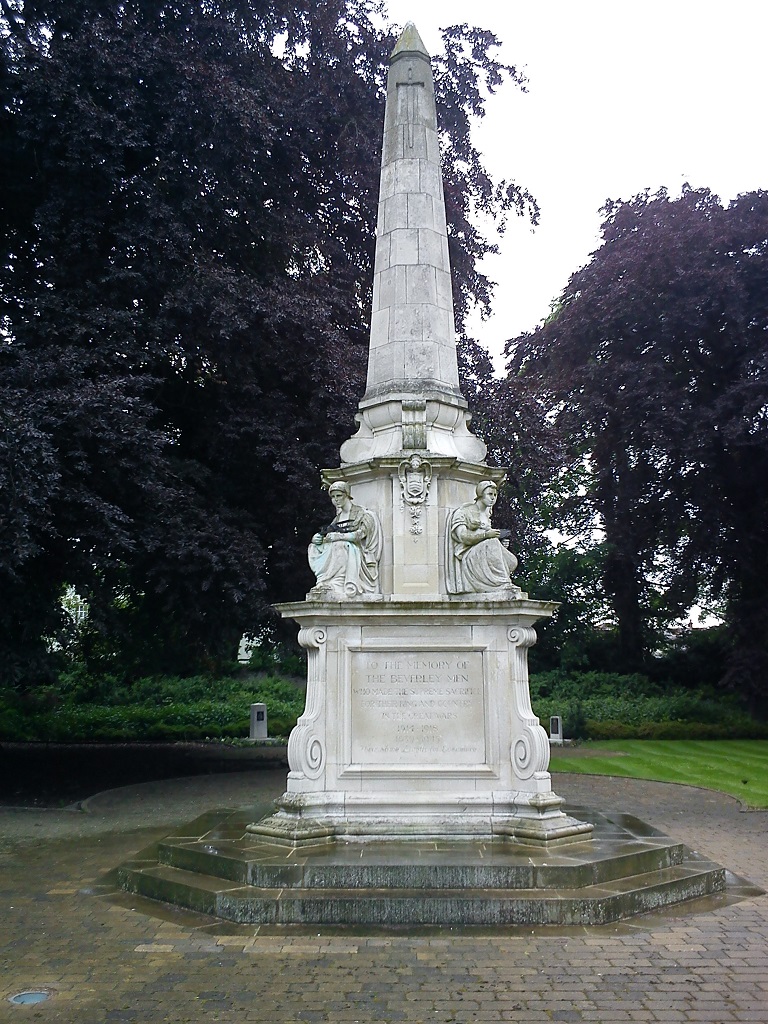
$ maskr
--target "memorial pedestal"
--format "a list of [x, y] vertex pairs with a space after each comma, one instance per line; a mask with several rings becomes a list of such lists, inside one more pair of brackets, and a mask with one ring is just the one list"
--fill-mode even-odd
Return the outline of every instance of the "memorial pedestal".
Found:
[[551, 615], [556, 605], [547, 602], [486, 596], [470, 599], [449, 597], [425, 601], [375, 597], [366, 600], [283, 604], [277, 610], [300, 623], [299, 641], [308, 651], [307, 707], [290, 737], [288, 786], [275, 814], [248, 827], [251, 834], [294, 845], [346, 839], [423, 837], [482, 838], [508, 836], [525, 843], [547, 844], [583, 840], [593, 827], [567, 816], [551, 786], [548, 737], [530, 707], [526, 651], [535, 641], [534, 622]]

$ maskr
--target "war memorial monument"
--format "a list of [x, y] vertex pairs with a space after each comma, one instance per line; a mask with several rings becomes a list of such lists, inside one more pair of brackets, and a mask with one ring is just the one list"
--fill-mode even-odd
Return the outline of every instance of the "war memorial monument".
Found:
[[391, 59], [385, 117], [367, 387], [359, 406], [357, 433], [341, 446], [341, 466], [322, 473], [338, 515], [327, 532], [314, 534], [308, 555], [318, 580], [304, 602], [279, 606], [279, 612], [299, 622], [309, 661], [307, 707], [290, 739], [288, 789], [276, 814], [250, 831], [300, 842], [303, 836], [524, 836], [532, 841], [566, 840], [591, 831], [591, 826], [568, 818], [550, 786], [548, 737], [530, 708], [526, 651], [535, 640], [534, 623], [553, 614], [554, 604], [529, 600], [512, 581], [516, 560], [490, 519], [503, 471], [485, 465], [486, 446], [469, 429], [469, 413], [459, 388], [451, 280], [433, 84], [429, 58], [413, 25], [404, 30]]
[[551, 617], [557, 605], [529, 598], [515, 583], [516, 558], [491, 518], [504, 470], [485, 464], [486, 446], [473, 432], [458, 378], [451, 280], [433, 84], [429, 57], [414, 26], [407, 25], [392, 54], [387, 88], [367, 383], [357, 414], [358, 430], [340, 448], [340, 465], [321, 474], [335, 513], [329, 525], [307, 530], [308, 559], [317, 581], [304, 600], [278, 606], [278, 612], [299, 624], [299, 641], [308, 653], [307, 701], [289, 741], [287, 787], [271, 815], [254, 822], [245, 812], [206, 815], [160, 845], [159, 852], [121, 868], [122, 885], [136, 892], [241, 922], [335, 924], [576, 924], [604, 922], [723, 889], [725, 872], [633, 818], [568, 808], [551, 787], [548, 737], [530, 706], [527, 660], [537, 624]]

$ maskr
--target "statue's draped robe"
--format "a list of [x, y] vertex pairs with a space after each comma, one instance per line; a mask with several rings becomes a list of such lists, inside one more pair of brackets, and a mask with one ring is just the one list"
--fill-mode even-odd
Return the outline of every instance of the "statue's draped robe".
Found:
[[513, 586], [510, 577], [517, 566], [517, 559], [496, 537], [469, 544], [462, 539], [463, 528], [472, 533], [484, 531], [492, 528], [490, 517], [487, 512], [482, 511], [472, 502], [463, 505], [449, 514], [446, 532], [445, 573], [447, 592], [456, 594], [490, 592], [509, 589]]
[[349, 511], [340, 511], [331, 523], [329, 533], [333, 533], [333, 526], [342, 522], [350, 524], [351, 528], [343, 534], [344, 539], [330, 541], [326, 537], [322, 544], [310, 543], [308, 551], [309, 564], [317, 578], [316, 586], [336, 593], [340, 596], [348, 598], [379, 592], [379, 565], [383, 544], [382, 530], [376, 514], [354, 503]]

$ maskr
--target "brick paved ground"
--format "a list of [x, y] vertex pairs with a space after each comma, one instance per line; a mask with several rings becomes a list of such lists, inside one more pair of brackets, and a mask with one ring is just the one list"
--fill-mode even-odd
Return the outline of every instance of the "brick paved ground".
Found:
[[[143, 785], [105, 793], [89, 802], [89, 811], [0, 811], [1, 938], [0, 1021], [127, 1022], [360, 1022], [554, 1022], [768, 1022], [768, 896], [754, 897], [701, 914], [674, 913], [619, 926], [568, 931], [360, 935], [276, 934], [210, 923], [190, 915], [149, 916], [134, 897], [108, 898], [93, 893], [98, 877], [177, 823], [213, 806], [243, 806], [256, 799], [264, 802], [283, 790], [284, 772], [265, 771]], [[728, 797], [679, 786], [579, 776], [556, 776], [556, 789], [571, 802], [632, 812], [756, 883], [768, 888], [767, 814], [745, 813]], [[52, 998], [37, 1005], [13, 1006], [6, 1000], [13, 992], [48, 987]]]

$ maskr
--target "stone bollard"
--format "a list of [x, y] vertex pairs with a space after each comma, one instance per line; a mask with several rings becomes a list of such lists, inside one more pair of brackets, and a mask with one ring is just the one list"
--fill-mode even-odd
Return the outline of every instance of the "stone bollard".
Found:
[[552, 716], [550, 719], [550, 723], [549, 734], [550, 744], [557, 745], [562, 745], [563, 741], [562, 720], [561, 716]]
[[259, 740], [268, 738], [268, 730], [267, 711], [265, 703], [253, 703], [250, 707], [250, 733], [249, 738], [252, 740]]

